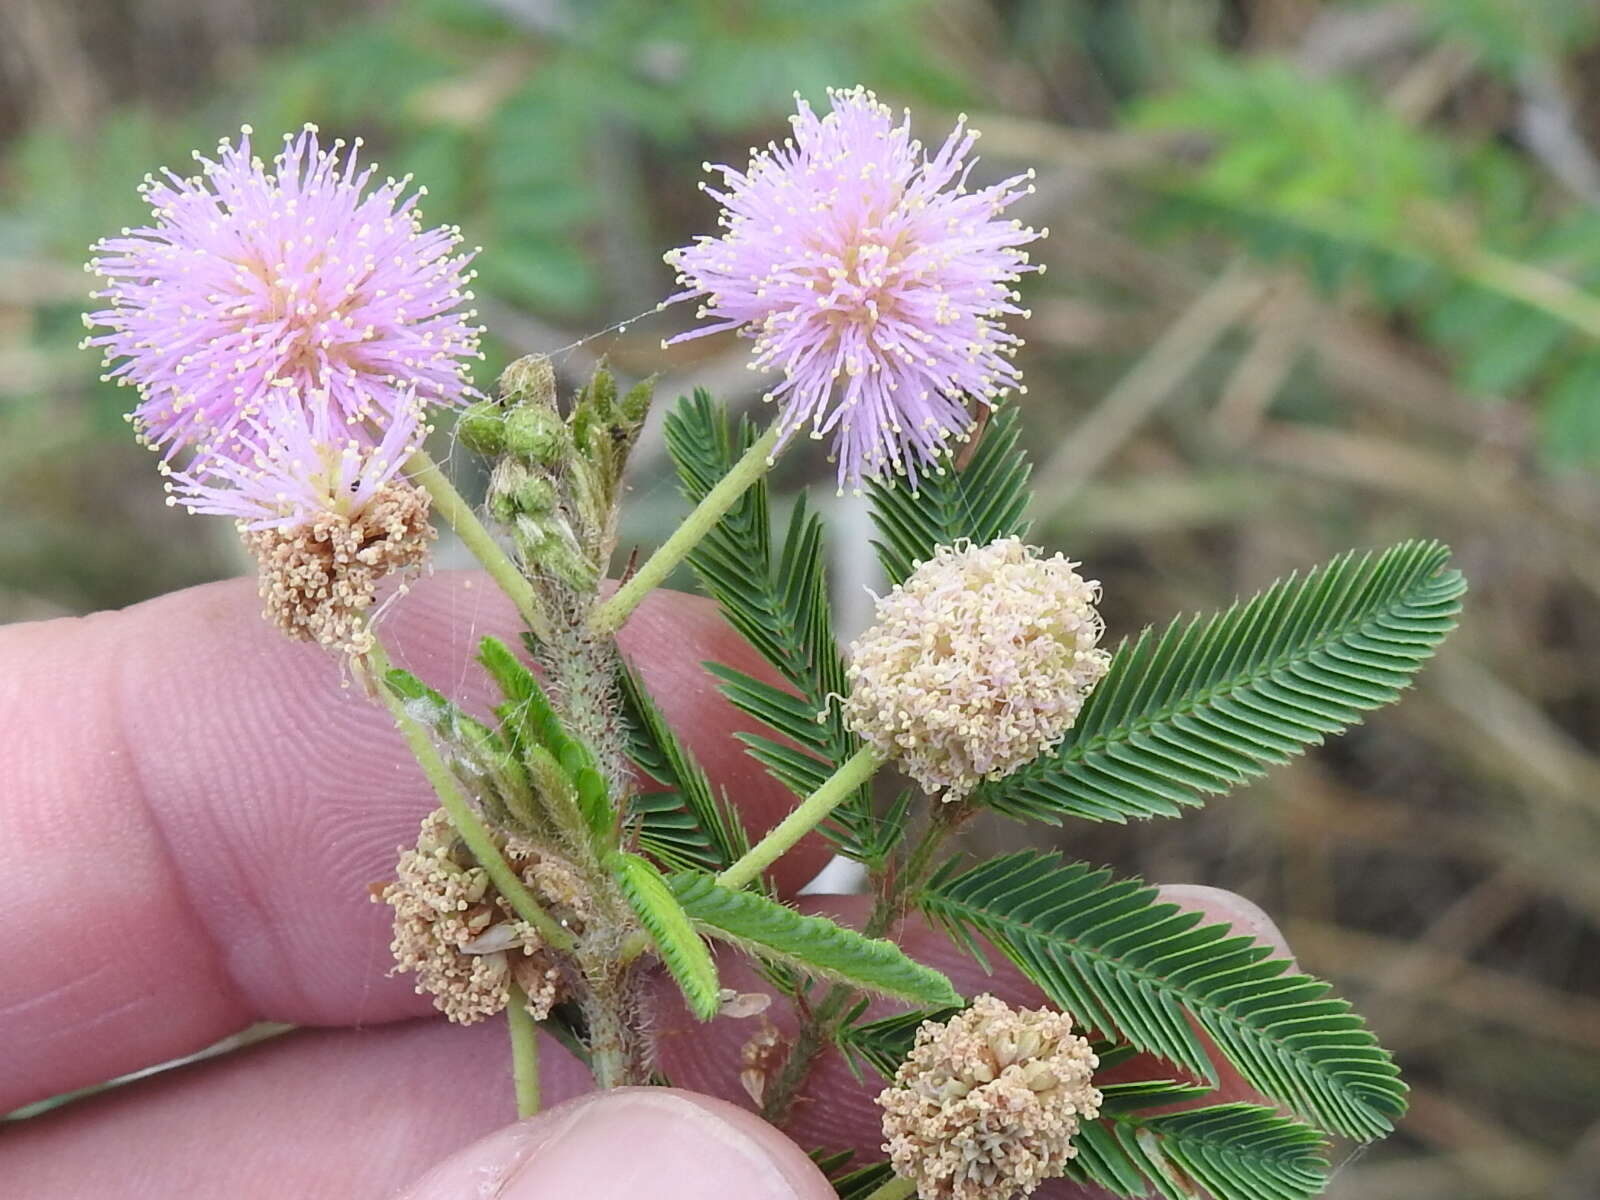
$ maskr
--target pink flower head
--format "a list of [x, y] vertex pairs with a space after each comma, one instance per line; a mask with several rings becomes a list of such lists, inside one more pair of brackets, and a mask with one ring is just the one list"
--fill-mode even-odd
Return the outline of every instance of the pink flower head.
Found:
[[705, 298], [698, 314], [713, 323], [671, 339], [675, 342], [731, 328], [756, 341], [753, 368], [783, 371], [784, 379], [766, 398], [783, 400], [780, 429], [785, 440], [808, 420], [815, 438], [833, 432], [840, 488], [891, 468], [911, 474], [935, 461], [951, 435], [963, 436], [973, 426], [967, 398], [991, 406], [1021, 379], [1010, 357], [1021, 341], [999, 325], [1005, 314], [1025, 315], [1011, 286], [1030, 265], [1022, 247], [1042, 235], [1000, 214], [1031, 187], [1032, 171], [971, 193], [964, 189], [976, 134], [961, 120], [932, 159], [873, 93], [859, 88], [829, 92], [832, 110], [820, 118], [800, 99], [792, 137], [753, 154], [748, 169], [706, 165], [723, 176], [723, 191], [701, 184], [724, 208], [722, 237], [705, 237], [667, 256], [685, 290], [670, 299]]
[[202, 456], [189, 470], [170, 474], [168, 503], [184, 505], [189, 511], [234, 517], [245, 530], [290, 529], [313, 524], [325, 515], [353, 521], [399, 474], [428, 431], [420, 421], [421, 407], [414, 399], [396, 400], [398, 408], [376, 445], [333, 412], [330, 399], [320, 394], [304, 404], [286, 387], [270, 398], [264, 412], [242, 418], [236, 454]]
[[325, 396], [332, 413], [353, 429], [369, 424], [375, 438], [418, 397], [427, 403], [455, 404], [470, 396], [465, 359], [478, 356], [479, 328], [471, 323], [468, 254], [452, 254], [461, 237], [454, 228], [424, 229], [415, 205], [423, 190], [402, 198], [410, 179], [390, 179], [364, 196], [375, 169], [355, 164], [360, 139], [343, 155], [341, 140], [324, 149], [309, 124], [298, 136], [287, 134], [270, 172], [252, 154], [248, 125], [236, 145], [221, 142], [215, 162], [196, 153], [202, 172], [194, 177], [147, 177], [140, 190], [154, 211], [154, 224], [100, 242], [88, 267], [109, 282], [96, 296], [110, 305], [85, 317], [86, 324], [111, 330], [84, 343], [104, 348], [109, 379], [137, 387], [141, 398], [131, 417], [144, 437], [171, 457], [185, 445], [227, 455], [243, 449], [234, 438], [243, 421], [276, 394], [306, 404]]

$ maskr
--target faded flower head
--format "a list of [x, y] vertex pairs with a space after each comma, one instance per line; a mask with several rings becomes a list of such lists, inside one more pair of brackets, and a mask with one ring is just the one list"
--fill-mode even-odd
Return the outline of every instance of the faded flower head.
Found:
[[1097, 1117], [1102, 1096], [1090, 1081], [1098, 1062], [1085, 1039], [1072, 1033], [1072, 1017], [1045, 1009], [1014, 1009], [991, 995], [981, 996], [948, 1023], [923, 1022], [909, 1057], [877, 1099], [884, 1112], [885, 1148], [898, 1174], [916, 1183], [921, 1200], [1001, 1200], [1032, 1193], [1043, 1181], [1059, 1176], [1077, 1151], [1070, 1141], [1084, 1123]]
[[[512, 981], [528, 996], [528, 1011], [542, 1021], [563, 995], [560, 972], [540, 937], [494, 889], [486, 873], [462, 848], [444, 811], [437, 810], [424, 819], [415, 848], [401, 851], [395, 883], [373, 888], [373, 898], [394, 908], [392, 950], [398, 971], [414, 972], [417, 993], [432, 995], [435, 1006], [452, 1021], [467, 1025], [502, 1011], [509, 1002]], [[510, 837], [500, 846], [507, 861], [557, 918], [576, 925], [591, 916], [580, 879], [568, 865]]]
[[235, 146], [223, 141], [214, 161], [196, 153], [200, 175], [148, 177], [140, 189], [154, 211], [154, 223], [99, 242], [88, 268], [108, 281], [95, 296], [110, 305], [85, 317], [86, 324], [111, 330], [84, 343], [103, 348], [110, 379], [136, 387], [141, 397], [131, 417], [144, 437], [170, 457], [186, 445], [232, 454], [236, 429], [278, 393], [304, 403], [321, 396], [348, 425], [382, 427], [417, 397], [428, 403], [456, 404], [470, 394], [464, 360], [478, 356], [479, 329], [460, 305], [471, 298], [467, 255], [452, 254], [461, 237], [453, 228], [425, 229], [415, 207], [420, 192], [403, 197], [410, 179], [389, 180], [365, 195], [375, 168], [356, 166], [356, 145], [321, 147], [313, 125], [286, 137], [270, 171], [252, 153], [248, 126]]
[[247, 418], [234, 456], [202, 456], [190, 470], [171, 473], [169, 503], [185, 505], [191, 512], [234, 516], [247, 546], [257, 558], [267, 618], [292, 637], [360, 654], [372, 645], [365, 616], [383, 576], [422, 566], [435, 532], [429, 521], [429, 497], [402, 477], [401, 469], [426, 432], [414, 403], [397, 410], [377, 445], [371, 445], [331, 412], [325, 396], [305, 405], [286, 397], [275, 397], [265, 413]]
[[1020, 341], [999, 324], [1006, 314], [1025, 315], [1011, 286], [1030, 265], [1022, 247], [1042, 235], [1000, 214], [1031, 187], [1031, 172], [971, 193], [964, 190], [975, 133], [961, 120], [932, 159], [875, 94], [859, 88], [829, 92], [832, 110], [820, 118], [800, 99], [792, 137], [753, 154], [747, 169], [706, 165], [724, 177], [721, 190], [702, 185], [724, 208], [721, 237], [705, 237], [666, 256], [684, 290], [670, 299], [704, 298], [698, 314], [713, 322], [674, 341], [734, 328], [756, 341], [753, 368], [785, 374], [767, 398], [782, 401], [781, 428], [785, 439], [808, 421], [816, 438], [832, 432], [840, 488], [894, 470], [912, 473], [934, 462], [948, 439], [971, 429], [968, 397], [991, 406], [1021, 378], [1010, 358]]
[[844, 715], [850, 727], [885, 756], [896, 760], [928, 793], [943, 792], [945, 801], [960, 801], [984, 779], [999, 779], [1058, 743], [1075, 721], [1087, 695], [1106, 672], [1111, 657], [1097, 646], [1104, 628], [1097, 611], [1098, 583], [1083, 579], [1062, 555], [1042, 559], [1038, 550], [1011, 536], [984, 546], [943, 547], [877, 603], [876, 621], [851, 647]]

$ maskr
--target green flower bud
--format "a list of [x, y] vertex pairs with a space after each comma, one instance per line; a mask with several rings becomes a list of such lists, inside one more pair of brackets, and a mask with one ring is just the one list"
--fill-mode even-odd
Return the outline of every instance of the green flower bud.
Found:
[[652, 376], [634, 385], [623, 397], [620, 408], [622, 419], [631, 426], [637, 426], [644, 421], [653, 398], [653, 391], [657, 376]]
[[535, 354], [525, 356], [514, 361], [502, 373], [499, 386], [502, 399], [507, 407], [536, 406], [554, 411], [557, 404], [557, 391], [555, 375], [547, 357]]
[[504, 424], [503, 443], [507, 452], [548, 465], [558, 465], [567, 455], [570, 443], [568, 430], [555, 409], [533, 406], [515, 408], [507, 414]]
[[458, 421], [456, 429], [460, 442], [473, 452], [487, 456], [496, 456], [504, 451], [504, 428], [506, 413], [499, 405], [491, 401], [484, 401], [471, 406], [464, 411]]

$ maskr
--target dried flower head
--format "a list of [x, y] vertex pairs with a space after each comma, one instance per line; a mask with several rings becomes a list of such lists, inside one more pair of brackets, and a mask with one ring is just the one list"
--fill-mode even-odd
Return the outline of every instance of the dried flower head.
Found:
[[843, 706], [848, 725], [883, 754], [894, 759], [931, 794], [942, 790], [946, 801], [961, 800], [983, 780], [1002, 777], [1057, 744], [1073, 724], [1088, 693], [1107, 671], [1111, 656], [1096, 647], [1104, 629], [1097, 611], [1098, 583], [1084, 580], [1061, 554], [1046, 558], [1014, 536], [983, 546], [942, 547], [877, 604], [876, 621], [851, 647], [847, 676], [852, 689]]
[[[415, 972], [417, 993], [433, 995], [435, 1006], [452, 1021], [467, 1025], [502, 1011], [509, 1001], [512, 981], [527, 994], [529, 1012], [540, 1021], [562, 997], [561, 973], [536, 930], [517, 917], [509, 904], [495, 892], [486, 872], [464, 852], [444, 811], [437, 810], [424, 819], [415, 849], [402, 849], [395, 882], [373, 889], [373, 898], [394, 908], [394, 935], [391, 944], [397, 971]], [[580, 879], [570, 866], [515, 839], [505, 839], [501, 849], [508, 862], [559, 919], [576, 926], [591, 916]]]
[[349, 425], [383, 424], [416, 396], [428, 403], [454, 404], [468, 396], [465, 359], [478, 356], [479, 329], [460, 305], [471, 298], [467, 255], [452, 254], [461, 237], [455, 228], [424, 228], [414, 205], [424, 190], [403, 198], [410, 179], [390, 179], [364, 196], [375, 169], [355, 163], [360, 139], [344, 154], [342, 141], [320, 147], [315, 127], [288, 136], [270, 171], [252, 154], [248, 126], [236, 146], [223, 141], [213, 162], [197, 153], [200, 175], [147, 177], [140, 190], [154, 211], [154, 223], [99, 242], [88, 266], [109, 284], [95, 296], [110, 305], [85, 317], [86, 324], [111, 330], [84, 343], [103, 348], [110, 379], [137, 387], [141, 398], [132, 415], [142, 435], [170, 457], [185, 445], [231, 453], [235, 428], [279, 391], [303, 401], [322, 396]]
[[885, 1146], [898, 1174], [916, 1183], [921, 1200], [1001, 1200], [1032, 1193], [1043, 1181], [1059, 1176], [1077, 1151], [1070, 1141], [1083, 1123], [1097, 1117], [1102, 1095], [1090, 1082], [1098, 1062], [1085, 1039], [1072, 1033], [1072, 1017], [1044, 1009], [1014, 1009], [988, 994], [946, 1023], [923, 1022], [913, 1050], [877, 1101], [884, 1110]]
[[792, 138], [753, 153], [747, 169], [705, 165], [723, 176], [723, 191], [701, 184], [724, 208], [721, 237], [705, 237], [666, 256], [684, 290], [670, 299], [704, 298], [699, 314], [713, 322], [673, 341], [735, 328], [755, 341], [754, 369], [783, 371], [785, 378], [766, 398], [782, 400], [781, 426], [785, 439], [808, 421], [816, 438], [832, 432], [840, 488], [892, 470], [912, 472], [934, 462], [947, 440], [972, 428], [968, 397], [991, 406], [1021, 379], [1010, 358], [1020, 341], [999, 324], [1006, 314], [1025, 315], [1011, 286], [1030, 265], [1022, 247], [1042, 235], [1000, 214], [1031, 187], [1031, 172], [970, 193], [965, 188], [976, 134], [961, 120], [931, 160], [887, 106], [860, 87], [829, 91], [832, 110], [820, 119], [800, 97]]
[[429, 496], [402, 478], [401, 469], [426, 432], [414, 403], [398, 410], [375, 446], [333, 414], [325, 397], [304, 405], [288, 397], [274, 397], [265, 413], [247, 417], [235, 456], [206, 455], [187, 471], [170, 473], [169, 501], [194, 511], [235, 517], [247, 547], [257, 557], [266, 617], [290, 636], [361, 654], [372, 645], [365, 612], [375, 600], [377, 584], [387, 575], [421, 567], [436, 533], [429, 521]]

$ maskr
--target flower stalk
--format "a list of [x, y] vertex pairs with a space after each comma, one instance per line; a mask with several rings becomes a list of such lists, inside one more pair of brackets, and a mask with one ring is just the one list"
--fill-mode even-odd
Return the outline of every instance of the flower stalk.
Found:
[[621, 587], [592, 610], [589, 619], [590, 632], [601, 636], [614, 634], [649, 593], [662, 584], [675, 567], [684, 560], [753, 484], [762, 477], [774, 462], [774, 453], [780, 434], [780, 423], [775, 421], [764, 434], [754, 442], [727, 474], [712, 488], [677, 529]]
[[530, 631], [542, 642], [548, 642], [552, 635], [551, 623], [533, 587], [479, 519], [471, 506], [450, 482], [440, 467], [425, 450], [417, 449], [410, 458], [405, 469], [407, 476], [431, 498], [434, 510], [453, 530], [504, 593], [512, 600]]
[[727, 888], [742, 888], [754, 880], [768, 867], [821, 822], [884, 764], [885, 758], [871, 746], [863, 746], [843, 764], [808, 797], [754, 846], [718, 876], [716, 882]]
[[510, 986], [510, 997], [506, 1010], [512, 1053], [514, 1087], [519, 1118], [526, 1118], [537, 1114], [541, 1107], [541, 1086], [539, 1060], [538, 1027], [527, 1007], [528, 999], [526, 993], [513, 981]]
[[385, 678], [392, 664], [380, 641], [376, 639], [363, 658], [373, 685], [387, 707], [445, 811], [466, 846], [519, 917], [529, 922], [551, 948], [570, 952], [577, 945], [572, 935], [544, 909], [497, 849], [489, 831], [474, 810], [425, 729], [407, 710], [403, 700], [388, 687]]

